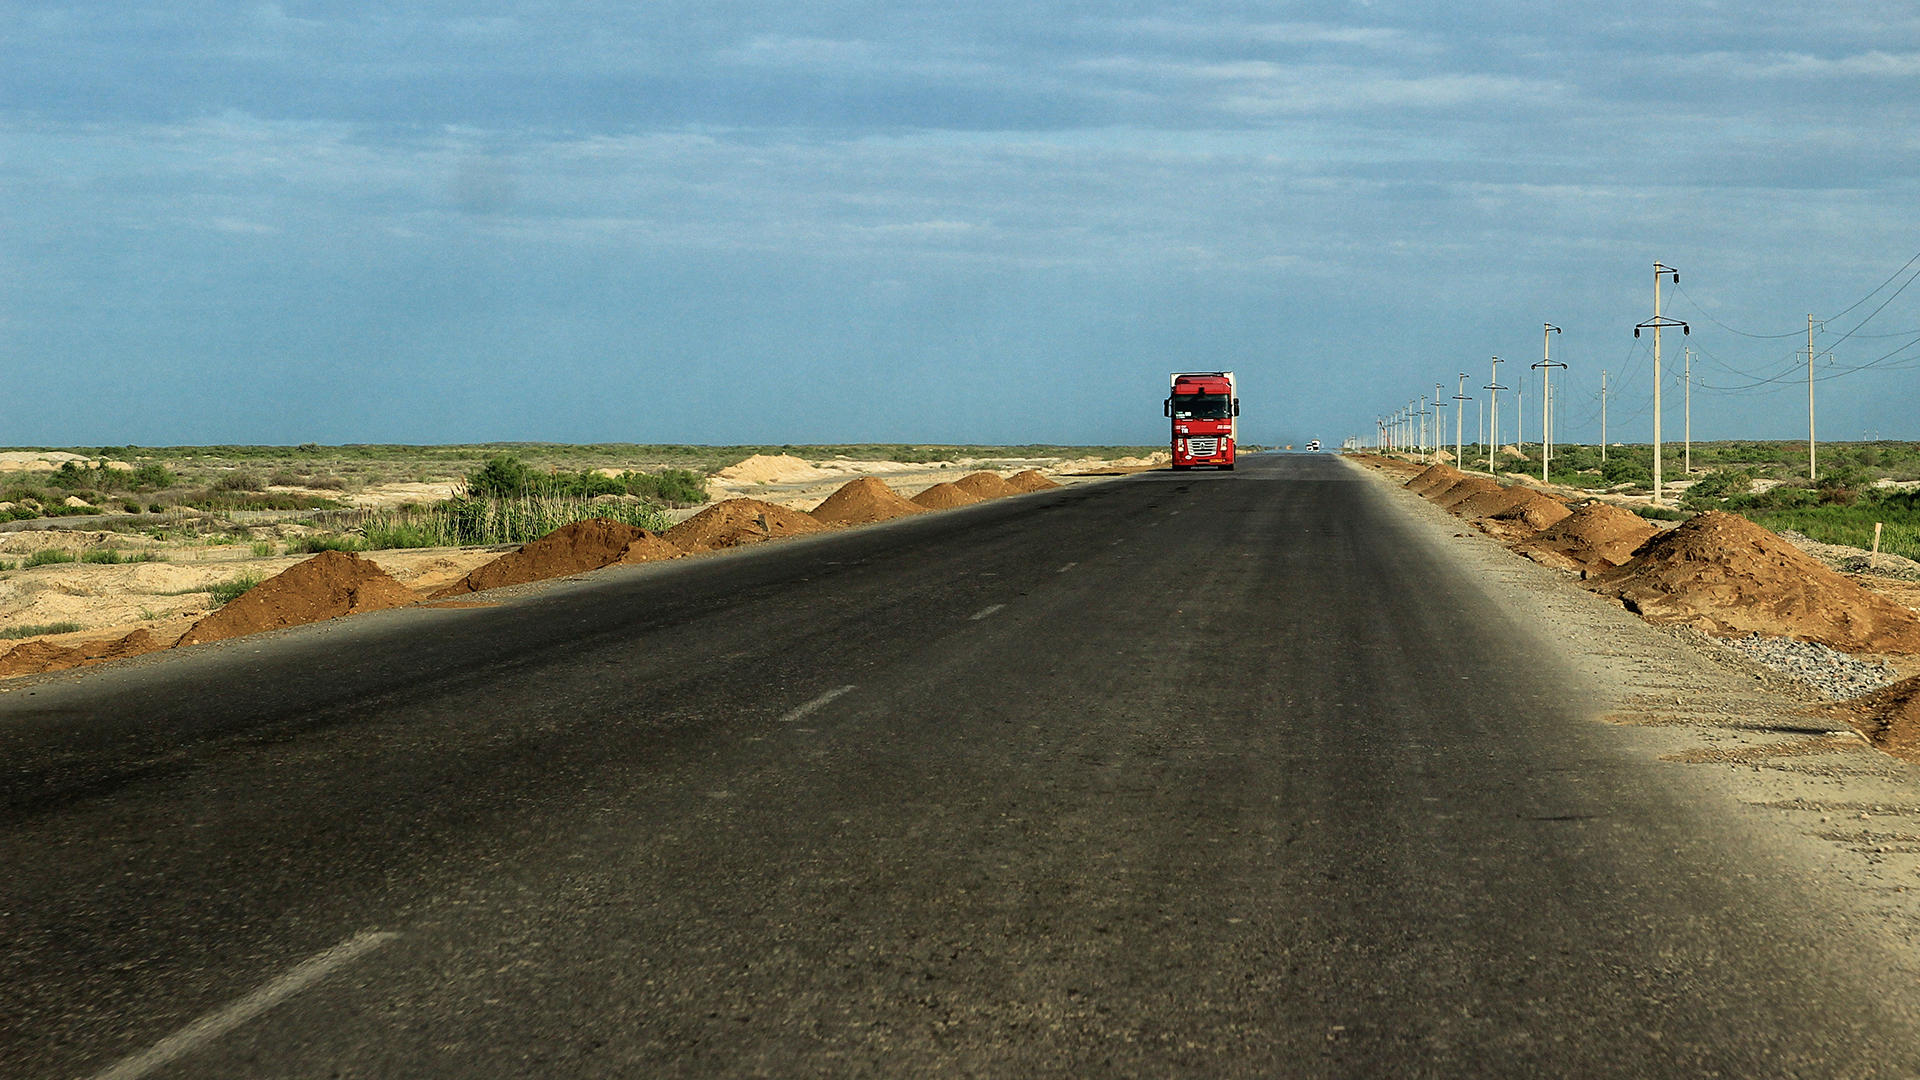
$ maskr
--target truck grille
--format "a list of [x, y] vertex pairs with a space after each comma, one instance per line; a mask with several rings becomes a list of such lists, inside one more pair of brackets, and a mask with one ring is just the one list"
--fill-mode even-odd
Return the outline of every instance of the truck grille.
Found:
[[1219, 439], [1215, 437], [1189, 437], [1188, 442], [1188, 451], [1191, 456], [1198, 457], [1213, 457], [1219, 452]]

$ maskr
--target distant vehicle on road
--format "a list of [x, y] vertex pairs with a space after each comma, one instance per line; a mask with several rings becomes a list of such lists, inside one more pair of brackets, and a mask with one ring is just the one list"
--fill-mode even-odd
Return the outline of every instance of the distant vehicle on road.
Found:
[[1317, 439], [1313, 439], [1307, 445], [1307, 450], [1310, 452], [1317, 452], [1321, 450], [1321, 442]]
[[1203, 464], [1230, 470], [1234, 469], [1237, 438], [1237, 417], [1240, 411], [1234, 373], [1230, 371], [1171, 373], [1170, 391], [1162, 412], [1172, 419], [1172, 469], [1182, 470]]

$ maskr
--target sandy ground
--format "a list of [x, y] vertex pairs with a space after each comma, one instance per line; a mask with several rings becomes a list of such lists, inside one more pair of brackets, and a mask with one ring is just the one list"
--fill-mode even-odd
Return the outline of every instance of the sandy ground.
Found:
[[[111, 639], [143, 627], [163, 636], [178, 633], [214, 608], [211, 587], [248, 574], [264, 581], [309, 557], [304, 555], [255, 556], [249, 543], [165, 543], [127, 533], [49, 529], [0, 533], [0, 558], [15, 563], [48, 548], [77, 553], [111, 546], [127, 557], [149, 552], [159, 561], [115, 564], [59, 563], [0, 572], [0, 631], [19, 635], [0, 640], [0, 651], [34, 638], [67, 646]], [[1146, 468], [1165, 463], [1149, 459], [1100, 459], [964, 460], [918, 464], [838, 458], [812, 462], [791, 457], [756, 457], [720, 472], [709, 485], [713, 501], [745, 496], [809, 511], [849, 480], [872, 476], [908, 498], [933, 485], [987, 467], [1005, 474], [1031, 467], [1069, 483], [1073, 474]], [[506, 549], [489, 547], [373, 551], [364, 555], [397, 580], [424, 594], [452, 584]], [[337, 491], [312, 491], [370, 509], [437, 502], [450, 496], [459, 482], [378, 484], [344, 497]], [[284, 540], [313, 530], [298, 524], [274, 524], [254, 529], [259, 538]], [[78, 624], [81, 629], [57, 634], [25, 634], [21, 631], [65, 623]], [[698, 512], [697, 507], [674, 513], [677, 521]]]

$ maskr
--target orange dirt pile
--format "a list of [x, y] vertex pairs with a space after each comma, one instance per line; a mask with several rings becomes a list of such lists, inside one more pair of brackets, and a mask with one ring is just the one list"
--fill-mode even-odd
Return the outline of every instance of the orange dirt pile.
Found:
[[1706, 512], [1644, 544], [1627, 563], [1593, 579], [1596, 591], [1615, 597], [1653, 623], [1681, 623], [1718, 636], [1742, 636], [1753, 633], [1812, 641], [1845, 651], [1920, 654], [1920, 613], [1862, 588], [1764, 528], [1733, 514]]
[[730, 548], [761, 541], [818, 532], [826, 528], [821, 522], [801, 511], [755, 499], [732, 499], [720, 502], [681, 522], [665, 533], [665, 539], [682, 552], [697, 552]]
[[1029, 469], [1017, 473], [1006, 479], [1006, 483], [1018, 493], [1023, 493], [1058, 488], [1059, 484], [1035, 470]]
[[984, 500], [1019, 494], [1018, 490], [1014, 488], [1003, 478], [996, 473], [984, 471], [969, 474], [952, 483], [959, 488]]
[[1469, 475], [1444, 488], [1437, 488], [1430, 492], [1426, 497], [1444, 509], [1452, 511], [1461, 503], [1477, 494], [1502, 490], [1497, 481], [1487, 477]]
[[1535, 494], [1528, 488], [1521, 485], [1510, 485], [1491, 491], [1478, 492], [1463, 500], [1454, 507], [1454, 512], [1469, 519], [1477, 519], [1491, 517], [1525, 503]]
[[393, 579], [372, 562], [351, 553], [328, 550], [298, 564], [256, 586], [194, 624], [179, 641], [180, 645], [200, 644], [347, 615], [416, 603], [420, 596]]
[[1450, 485], [1466, 477], [1464, 472], [1446, 464], [1434, 464], [1404, 484], [1407, 489], [1424, 496], [1439, 487]]
[[1522, 542], [1516, 550], [1540, 564], [1576, 573], [1601, 571], [1627, 562], [1638, 547], [1660, 531], [1659, 527], [1631, 512], [1605, 503], [1590, 502], [1573, 511], [1570, 515]]
[[1507, 490], [1520, 493], [1522, 497], [1506, 508], [1488, 515], [1477, 523], [1483, 530], [1506, 542], [1511, 542], [1531, 536], [1568, 518], [1572, 512], [1562, 500], [1523, 487], [1515, 486]]
[[[622, 562], [635, 562], [681, 554], [676, 548], [671, 555], [659, 554], [660, 538], [634, 526], [600, 517], [571, 523], [473, 570], [461, 579], [430, 594], [433, 600], [575, 574]], [[638, 544], [638, 553], [628, 557]]]
[[934, 485], [915, 495], [911, 501], [920, 506], [930, 509], [946, 509], [978, 503], [984, 500], [951, 482], [943, 482]]
[[900, 496], [875, 477], [860, 477], [842, 486], [811, 512], [814, 519], [826, 525], [843, 526], [869, 524], [923, 511], [927, 508]]
[[1874, 745], [1886, 752], [1909, 761], [1920, 762], [1920, 675], [1896, 682], [1873, 692], [1833, 706], [1829, 711], [1846, 719]]
[[9, 677], [68, 669], [84, 665], [139, 655], [171, 647], [174, 642], [159, 637], [149, 630], [142, 628], [118, 638], [67, 646], [43, 641], [28, 641], [0, 656], [0, 677]]

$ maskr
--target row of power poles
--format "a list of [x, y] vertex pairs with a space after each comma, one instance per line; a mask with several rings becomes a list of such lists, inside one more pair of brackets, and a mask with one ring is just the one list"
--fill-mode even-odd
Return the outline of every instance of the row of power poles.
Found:
[[[1662, 406], [1662, 330], [1677, 328], [1690, 336], [1690, 324], [1663, 314], [1662, 285], [1668, 281], [1678, 284], [1679, 272], [1657, 260], [1654, 264], [1654, 317], [1633, 327], [1635, 339], [1645, 330], [1652, 333], [1653, 417], [1652, 495], [1655, 506], [1664, 501]], [[1431, 406], [1424, 395], [1393, 413], [1377, 418], [1377, 446], [1385, 451], [1412, 450], [1427, 455], [1444, 441], [1443, 419], [1438, 411], [1450, 405], [1440, 396], [1444, 385], [1436, 382]], [[1542, 389], [1541, 479], [1548, 479], [1554, 440], [1551, 370], [1568, 366], [1551, 358], [1552, 335], [1563, 332], [1559, 327], [1549, 323], [1543, 324], [1543, 360], [1530, 366], [1541, 371]], [[1499, 381], [1500, 356], [1491, 358], [1489, 383], [1482, 387], [1489, 395], [1489, 408], [1480, 425], [1486, 442], [1488, 473], [1497, 473], [1499, 438], [1499, 392], [1510, 389]], [[1815, 326], [1824, 324], [1811, 315], [1807, 316], [1808, 479], [1817, 480], [1815, 432]], [[1477, 400], [1465, 394], [1467, 374], [1462, 372], [1451, 400], [1455, 413], [1455, 462], [1463, 462], [1465, 402]], [[1684, 470], [1691, 474], [1691, 348], [1685, 350], [1684, 387]], [[1608, 427], [1609, 372], [1601, 370], [1600, 415], [1600, 461], [1605, 464], [1609, 442]], [[1428, 419], [1432, 419], [1432, 435], [1429, 439]], [[1523, 427], [1523, 412], [1516, 415]]]

